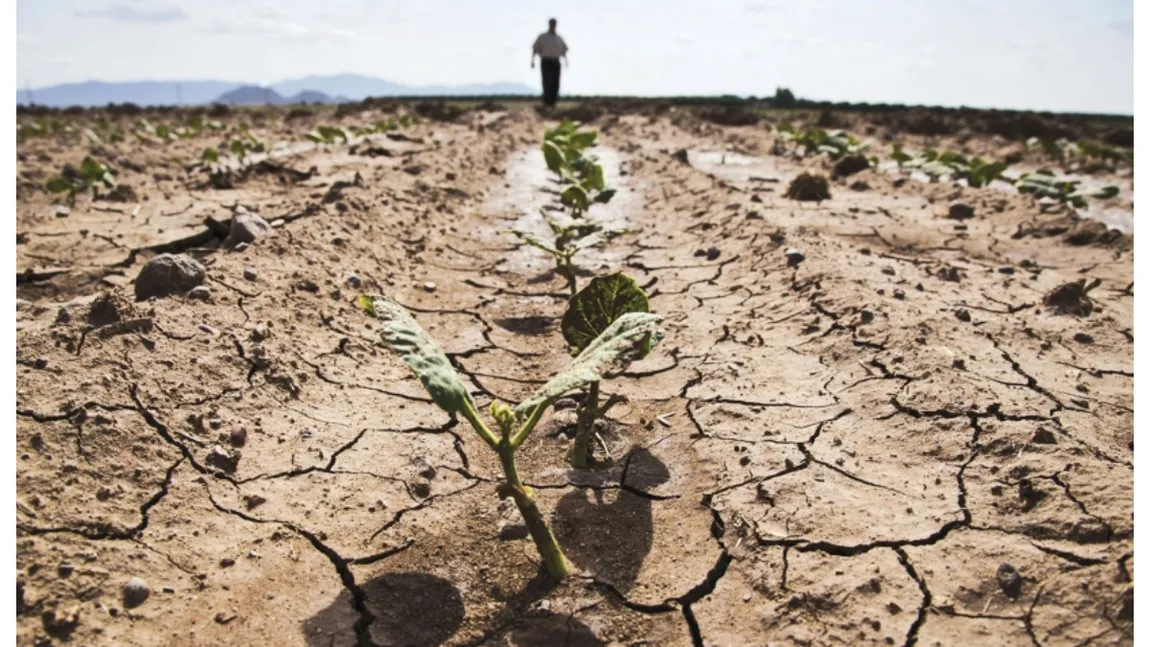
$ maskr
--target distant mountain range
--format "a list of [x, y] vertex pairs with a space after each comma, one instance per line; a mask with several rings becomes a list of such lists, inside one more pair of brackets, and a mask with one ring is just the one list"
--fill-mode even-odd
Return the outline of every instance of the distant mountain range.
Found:
[[346, 74], [329, 76], [315, 76], [286, 80], [267, 87], [250, 84], [216, 81], [169, 81], [113, 82], [92, 81], [37, 88], [17, 91], [17, 105], [27, 105], [30, 101], [38, 105], [55, 107], [82, 106], [101, 106], [111, 103], [133, 103], [139, 105], [200, 105], [216, 102], [236, 105], [273, 103], [278, 104], [305, 102], [335, 103], [359, 100], [369, 97], [414, 96], [520, 95], [537, 93], [537, 88], [515, 83], [499, 83], [462, 85], [410, 86], [367, 76]]

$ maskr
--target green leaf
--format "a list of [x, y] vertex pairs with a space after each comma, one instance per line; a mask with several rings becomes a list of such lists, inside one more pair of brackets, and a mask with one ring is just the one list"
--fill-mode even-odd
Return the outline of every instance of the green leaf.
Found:
[[1116, 197], [1120, 191], [1119, 186], [1109, 185], [1101, 188], [1091, 193], [1090, 196], [1099, 199], [1110, 199]]
[[219, 158], [218, 151], [212, 147], [208, 147], [203, 150], [202, 156], [202, 160], [214, 163], [218, 162]]
[[245, 157], [247, 152], [246, 148], [241, 140], [237, 139], [231, 142], [230, 147], [231, 152], [241, 159]]
[[554, 141], [546, 141], [542, 144], [542, 148], [548, 169], [553, 172], [558, 173], [566, 164], [566, 157], [560, 147]]
[[535, 247], [555, 256], [561, 256], [564, 254], [529, 232], [518, 230], [507, 230], [501, 233], [513, 235], [529, 245]]
[[385, 342], [416, 374], [436, 405], [451, 414], [459, 412], [467, 405], [474, 406], [464, 384], [439, 345], [418, 323], [405, 308], [385, 298], [376, 298], [361, 296], [358, 301], [359, 305], [382, 322], [382, 336]]
[[574, 207], [580, 210], [586, 210], [590, 204], [590, 199], [586, 190], [580, 185], [574, 184], [568, 186], [561, 192], [560, 197], [563, 204]]
[[628, 232], [626, 228], [618, 228], [616, 229], [606, 229], [595, 232], [576, 240], [565, 249], [571, 254], [601, 244]]
[[612, 369], [621, 370], [634, 361], [643, 357], [666, 336], [660, 325], [662, 318], [654, 314], [633, 312], [622, 315], [586, 346], [578, 356], [531, 396], [516, 407], [516, 416], [521, 419], [528, 416], [540, 406], [547, 406], [566, 393], [601, 380], [606, 372]]
[[107, 167], [90, 157], [85, 157], [80, 166], [79, 174], [82, 178], [90, 183], [94, 183], [100, 181], [108, 171]]
[[647, 313], [649, 309], [647, 296], [633, 279], [621, 273], [617, 273], [594, 278], [570, 300], [561, 325], [563, 336], [576, 356], [623, 314], [634, 312]]
[[594, 198], [593, 202], [602, 204], [606, 204], [613, 198], [616, 193], [616, 189], [606, 189], [599, 192]]
[[73, 187], [72, 183], [64, 177], [55, 177], [50, 179], [46, 183], [46, 189], [52, 193], [61, 193], [71, 191]]
[[587, 167], [584, 180], [582, 184], [585, 188], [597, 191], [603, 191], [606, 187], [603, 169], [601, 165], [596, 162], [591, 162]]

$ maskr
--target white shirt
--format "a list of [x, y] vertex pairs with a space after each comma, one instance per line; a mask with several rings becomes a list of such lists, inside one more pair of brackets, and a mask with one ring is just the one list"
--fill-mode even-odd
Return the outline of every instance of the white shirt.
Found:
[[562, 38], [557, 33], [547, 32], [543, 32], [536, 40], [534, 44], [534, 52], [544, 58], [558, 58], [564, 56], [567, 52], [568, 48]]

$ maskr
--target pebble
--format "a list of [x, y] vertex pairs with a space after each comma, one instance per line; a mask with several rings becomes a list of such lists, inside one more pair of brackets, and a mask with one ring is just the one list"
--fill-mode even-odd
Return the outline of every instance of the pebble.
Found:
[[963, 322], [970, 322], [972, 318], [970, 312], [966, 309], [959, 309], [955, 311], [955, 315], [957, 319]]
[[137, 577], [133, 577], [123, 586], [123, 603], [126, 608], [134, 608], [144, 603], [150, 595], [151, 591], [145, 581]]
[[57, 205], [55, 211], [55, 216], [59, 218], [64, 218], [70, 216], [70, 210], [67, 206], [61, 205]]
[[1002, 265], [997, 268], [998, 272], [1005, 275], [1011, 275], [1015, 273], [1015, 268], [1010, 265]]
[[901, 289], [896, 288], [893, 292], [894, 298], [901, 300], [905, 299], [905, 292]]
[[186, 293], [193, 288], [202, 285], [206, 277], [205, 267], [196, 260], [184, 254], [160, 254], [149, 260], [141, 270], [134, 283], [135, 298], [138, 302], [154, 297], [164, 297], [178, 293]]
[[34, 368], [41, 370], [47, 368], [48, 364], [48, 360], [43, 357], [39, 357], [33, 361]]
[[863, 308], [860, 312], [860, 322], [863, 324], [868, 324], [872, 322], [875, 318], [875, 313], [871, 310], [867, 308]]
[[965, 203], [957, 201], [950, 203], [948, 210], [948, 218], [958, 220], [963, 220], [973, 218], [975, 214], [973, 207]]
[[1021, 575], [1015, 567], [1009, 563], [1005, 562], [998, 567], [996, 574], [996, 578], [1001, 589], [1007, 596], [1013, 599], [1018, 597], [1021, 593], [1022, 581]]
[[436, 283], [428, 281], [423, 286], [425, 291], [430, 292], [435, 292], [437, 288]]
[[1090, 335], [1083, 332], [1079, 332], [1074, 335], [1074, 340], [1079, 343], [1084, 344], [1090, 344], [1094, 343], [1094, 338]]
[[229, 436], [229, 442], [236, 447], [241, 447], [246, 444], [247, 436], [247, 431], [243, 424], [236, 423], [232, 427]]
[[706, 252], [706, 257], [708, 261], [712, 261], [717, 259], [720, 256], [721, 252], [718, 247], [710, 247]]
[[503, 541], [510, 541], [526, 539], [529, 535], [529, 530], [524, 524], [515, 524], [507, 523], [500, 526], [499, 539]]
[[890, 266], [884, 266], [881, 270], [883, 274], [890, 275], [896, 275], [896, 271], [894, 267]]
[[211, 292], [210, 287], [201, 285], [191, 289], [187, 294], [187, 298], [193, 300], [209, 301], [211, 298]]
[[788, 266], [796, 267], [806, 259], [805, 255], [800, 250], [793, 248], [789, 248], [785, 250], [785, 255], [787, 259]]
[[265, 236], [271, 230], [271, 225], [261, 217], [251, 213], [242, 206], [237, 206], [233, 214], [229, 234], [224, 244], [228, 247], [234, 247], [242, 243], [250, 244]]
[[59, 564], [57, 570], [59, 576], [63, 578], [69, 577], [75, 570], [74, 566], [70, 563], [65, 561]]
[[347, 286], [353, 289], [357, 289], [361, 287], [361, 280], [359, 276], [353, 273], [347, 276], [345, 280]]
[[266, 324], [260, 323], [255, 326], [249, 335], [253, 341], [258, 342], [265, 340], [270, 336], [270, 332]]
[[251, 268], [245, 268], [243, 271], [243, 279], [250, 281], [255, 281], [258, 275], [255, 269]]

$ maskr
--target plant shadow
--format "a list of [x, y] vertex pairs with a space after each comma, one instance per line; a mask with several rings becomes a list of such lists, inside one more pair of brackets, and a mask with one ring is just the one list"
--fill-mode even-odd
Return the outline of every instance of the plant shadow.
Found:
[[[459, 590], [447, 580], [428, 574], [416, 572], [397, 572], [382, 575], [364, 583], [361, 588], [365, 595], [365, 605], [375, 619], [370, 628], [376, 643], [409, 647], [436, 647], [447, 641], [458, 629], [463, 621], [465, 613], [463, 599]], [[345, 591], [330, 605], [304, 622], [303, 627], [309, 647], [328, 647], [337, 641], [338, 634], [348, 631], [350, 625], [357, 620], [350, 593]]]
[[560, 615], [549, 612], [527, 616], [522, 622], [506, 634], [502, 643], [515, 647], [549, 647], [560, 645], [567, 647], [603, 647], [607, 644], [599, 639], [589, 627], [572, 616]]
[[552, 517], [552, 528], [568, 559], [577, 566], [612, 584], [621, 592], [626, 592], [634, 585], [643, 562], [653, 545], [653, 516], [651, 499], [635, 494], [668, 481], [671, 476], [665, 464], [646, 449], [636, 449], [628, 458], [626, 489], [605, 490], [577, 488], [565, 495], [557, 505]]

